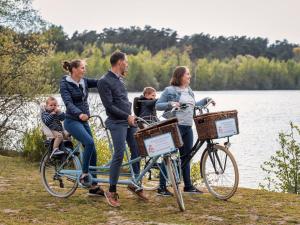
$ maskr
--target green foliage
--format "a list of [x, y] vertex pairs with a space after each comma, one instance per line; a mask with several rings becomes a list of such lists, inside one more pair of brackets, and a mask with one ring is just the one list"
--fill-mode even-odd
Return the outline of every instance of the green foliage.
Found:
[[109, 146], [107, 141], [103, 139], [95, 139], [95, 143], [97, 154], [97, 164], [102, 165], [103, 165], [109, 162], [109, 161], [112, 157], [111, 150], [110, 152]]
[[55, 54], [52, 54], [48, 55], [45, 65], [48, 69], [47, 73], [48, 77], [48, 82], [47, 80], [46, 84], [52, 84], [52, 88], [48, 90], [48, 93], [54, 93], [58, 91], [59, 89], [59, 83], [61, 79], [64, 74], [68, 73], [64, 71], [62, 67], [62, 62], [65, 61], [76, 59], [80, 58], [80, 57], [77, 52], [73, 51], [71, 51], [67, 53], [63, 52], [59, 52]]
[[38, 29], [46, 23], [42, 20], [35, 9], [33, 9], [32, 4], [32, 0], [1, 0], [0, 5], [0, 26], [10, 27], [15, 29], [16, 30], [20, 30], [24, 31], [25, 30], [29, 31], [30, 30], [34, 30]]
[[37, 11], [32, 8], [31, 0], [5, 0], [0, 2], [0, 59], [1, 63], [0, 72], [1, 79], [0, 86], [0, 142], [1, 148], [13, 148], [10, 143], [14, 143], [13, 137], [23, 132], [26, 128], [22, 122], [26, 121], [30, 114], [27, 106], [30, 101], [34, 101], [38, 95], [49, 92], [51, 88], [50, 82], [48, 78], [47, 56], [51, 55], [51, 46], [47, 44], [46, 37], [42, 34], [38, 32], [44, 23], [38, 15]]
[[202, 180], [200, 170], [200, 162], [194, 162], [196, 163], [191, 163], [191, 179], [194, 185], [196, 185], [201, 184]]
[[159, 30], [148, 26], [141, 28], [133, 26], [129, 28], [105, 28], [102, 32], [98, 33], [95, 31], [84, 31], [80, 33], [76, 30], [70, 39], [63, 31], [62, 27], [53, 26], [49, 28], [52, 30], [51, 40], [57, 45], [56, 51], [77, 51], [80, 55], [84, 50], [86, 45], [94, 45], [98, 46], [107, 45], [102, 50], [107, 57], [106, 47], [109, 47], [109, 51], [118, 49], [131, 54], [135, 55], [144, 50], [149, 50], [152, 54], [156, 54], [162, 50], [166, 50], [170, 48], [177, 48], [182, 53], [187, 50], [189, 56], [193, 61], [200, 58], [219, 59], [233, 58], [239, 55], [251, 55], [255, 57], [266, 57], [269, 59], [288, 60], [293, 58], [293, 50], [297, 45], [290, 43], [286, 40], [280, 41], [270, 44], [267, 38], [262, 38], [258, 37], [254, 38], [233, 36], [228, 37], [220, 36], [216, 37], [201, 33], [179, 38], [176, 31], [167, 28], [163, 28]]
[[16, 133], [22, 132], [27, 128], [19, 123], [30, 116], [26, 106], [30, 101], [34, 101], [38, 95], [50, 92], [51, 86], [47, 76], [49, 73], [46, 63], [47, 57], [50, 53], [50, 46], [45, 43], [45, 38], [41, 35], [32, 33], [24, 34], [17, 33], [9, 28], [0, 27], [0, 59], [1, 63], [0, 72], [1, 79], [0, 86], [0, 112], [1, 116], [0, 121], [0, 143], [10, 139]]
[[103, 165], [109, 162], [109, 161], [112, 157], [112, 153], [109, 147], [109, 144], [105, 129], [101, 126], [99, 119], [95, 118], [89, 121], [92, 132], [95, 145], [97, 154], [97, 164], [99, 165]]
[[265, 161], [261, 167], [263, 171], [267, 173], [267, 175], [264, 180], [268, 184], [260, 184], [260, 187], [272, 191], [279, 191], [298, 194], [300, 193], [300, 142], [296, 142], [300, 137], [300, 128], [291, 122], [290, 123], [291, 130], [290, 133], [279, 133], [279, 137], [280, 149], [276, 151], [275, 155], [271, 156], [270, 161]]
[[294, 59], [295, 61], [300, 62], [300, 47], [298, 47], [300, 46], [296, 47], [293, 49]]
[[23, 148], [23, 154], [26, 159], [30, 161], [35, 162], [40, 161], [43, 155], [47, 150], [47, 149], [44, 145], [44, 139], [43, 135], [41, 131], [41, 127], [37, 126], [39, 127], [34, 128], [31, 130], [26, 131], [24, 135], [22, 140]]
[[[300, 89], [300, 64], [293, 60], [284, 61], [276, 60], [270, 60], [264, 57], [260, 57], [256, 58], [250, 55], [244, 56], [239, 55], [235, 58], [219, 60], [220, 59], [200, 59], [193, 61], [189, 58], [188, 50], [181, 52], [176, 48], [172, 48], [161, 51], [154, 55], [149, 51], [144, 50], [135, 55], [129, 55], [129, 71], [126, 80], [126, 84], [128, 91], [141, 91], [146, 86], [152, 86], [159, 90], [163, 90], [169, 83], [172, 73], [177, 65], [185, 65], [189, 67], [192, 75], [191, 82], [191, 86], [193, 90], [260, 90], [285, 89]], [[87, 76], [90, 77], [100, 78], [110, 68], [109, 57], [113, 49], [111, 45], [106, 44], [99, 48], [94, 45], [87, 45], [80, 56], [75, 51], [66, 53], [62, 52], [55, 53], [48, 61], [49, 68], [51, 72], [51, 80], [55, 83], [55, 87], [59, 87], [59, 81], [64, 73], [61, 68], [61, 62], [66, 59], [79, 58], [85, 58], [87, 62]]]

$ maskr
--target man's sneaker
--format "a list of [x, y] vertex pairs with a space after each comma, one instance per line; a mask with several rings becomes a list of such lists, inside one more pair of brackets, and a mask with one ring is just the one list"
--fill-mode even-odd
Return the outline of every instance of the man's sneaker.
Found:
[[158, 195], [166, 197], [173, 196], [173, 192], [172, 194], [167, 188], [158, 188], [157, 192], [157, 196]]
[[119, 199], [119, 195], [115, 192], [104, 192], [104, 196], [105, 196], [107, 201], [110, 206], [115, 207], [120, 207], [120, 204], [118, 200]]
[[127, 189], [142, 200], [146, 201], [150, 200], [144, 195], [144, 193], [142, 189], [138, 190], [137, 189], [134, 185], [128, 185]]
[[59, 155], [64, 154], [64, 151], [61, 151], [61, 150], [57, 148], [53, 150], [50, 156], [51, 159], [53, 155]]
[[188, 188], [184, 187], [184, 192], [187, 193], [202, 194], [204, 193], [195, 187], [193, 186], [190, 187], [186, 187]]

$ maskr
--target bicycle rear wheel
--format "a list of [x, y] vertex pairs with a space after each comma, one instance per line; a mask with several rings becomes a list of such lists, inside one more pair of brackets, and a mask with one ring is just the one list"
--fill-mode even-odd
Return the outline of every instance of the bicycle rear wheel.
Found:
[[202, 165], [201, 171], [202, 171], [204, 181], [208, 190], [211, 194], [217, 198], [222, 200], [226, 200], [232, 197], [235, 193], [238, 187], [239, 179], [239, 174], [237, 165], [235, 160], [233, 156], [229, 150], [223, 146], [217, 145], [212, 145], [212, 147], [205, 150], [203, 158], [201, 165]]
[[177, 175], [175, 168], [176, 165], [174, 165], [172, 160], [171, 160], [170, 156], [166, 156], [165, 159], [166, 167], [168, 175], [168, 180], [170, 181], [174, 191], [174, 194], [176, 198], [179, 208], [181, 211], [185, 211], [185, 207], [181, 190], [180, 191], [179, 184], [180, 179]]
[[78, 170], [76, 162], [76, 156], [72, 157], [68, 160], [63, 158], [63, 156], [57, 157], [57, 156], [50, 158], [50, 154], [46, 154], [43, 158], [41, 162], [41, 174], [42, 182], [47, 192], [53, 196], [57, 197], [64, 198], [71, 196], [76, 190], [78, 186], [78, 183], [76, 175], [65, 175], [60, 173], [60, 169], [69, 170]]

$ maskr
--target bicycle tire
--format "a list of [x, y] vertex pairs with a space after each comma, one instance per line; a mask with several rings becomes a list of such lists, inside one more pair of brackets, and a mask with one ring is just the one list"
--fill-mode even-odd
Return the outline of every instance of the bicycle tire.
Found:
[[[47, 192], [51, 195], [55, 197], [64, 198], [66, 198], [72, 195], [76, 190], [78, 186], [78, 182], [77, 178], [74, 177], [74, 179], [69, 177], [61, 176], [59, 175], [59, 171], [56, 171], [56, 166], [62, 163], [62, 160], [58, 159], [52, 159], [50, 158], [50, 154], [47, 154], [42, 158], [41, 163], [41, 176], [42, 182]], [[72, 156], [74, 157], [70, 158], [66, 165], [71, 169], [78, 170], [78, 164], [79, 160], [77, 156]], [[51, 174], [51, 170], [53, 170], [54, 169], [52, 176]], [[48, 169], [50, 174], [49, 176], [48, 171]]]
[[[210, 150], [208, 148], [204, 151], [203, 160], [201, 163], [201, 170], [205, 184], [208, 190], [211, 194], [217, 198], [222, 200], [226, 200], [230, 198], [234, 195], [237, 190], [239, 181], [239, 174], [237, 165], [235, 160], [231, 152], [226, 147], [219, 145], [213, 145], [213, 151]], [[229, 181], [229, 178], [233, 178], [231, 184], [233, 185], [221, 185], [219, 186], [214, 183], [213, 177], [217, 181], [221, 180], [220, 179]], [[217, 160], [216, 166], [217, 168], [217, 173], [213, 166], [213, 160]], [[233, 174], [230, 176], [230, 165], [233, 170]], [[209, 174], [208, 170], [209, 166], [213, 168]], [[225, 154], [225, 159], [222, 158], [221, 154]], [[226, 178], [224, 174], [228, 171], [228, 175]], [[209, 154], [209, 150], [212, 154], [210, 159]], [[224, 166], [224, 170], [222, 172], [222, 166]], [[231, 161], [227, 161], [228, 158]]]
[[179, 187], [179, 183], [177, 178], [176, 180], [176, 175], [174, 170], [174, 166], [171, 160], [170, 156], [166, 156], [168, 157], [165, 157], [166, 169], [167, 169], [168, 177], [169, 181], [170, 181], [173, 188], [174, 194], [176, 198], [177, 202], [179, 208], [181, 212], [185, 211], [185, 207], [183, 198], [182, 193]]

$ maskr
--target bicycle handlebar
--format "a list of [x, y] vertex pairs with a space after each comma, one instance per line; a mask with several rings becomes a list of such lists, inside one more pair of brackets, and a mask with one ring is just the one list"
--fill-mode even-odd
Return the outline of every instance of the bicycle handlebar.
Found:
[[210, 98], [205, 105], [201, 106], [195, 106], [194, 111], [195, 113], [197, 110], [202, 114], [203, 114], [203, 110], [206, 110], [208, 114], [209, 112], [209, 108], [207, 107], [211, 104], [215, 105], [215, 101], [214, 100]]
[[106, 128], [106, 126], [104, 124], [102, 117], [98, 115], [92, 115], [88, 118], [90, 119], [91, 118], [98, 118], [100, 120], [101, 124], [102, 127]]
[[[194, 111], [199, 110], [202, 114], [204, 109], [205, 110], [208, 112], [209, 112], [208, 107], [210, 104], [214, 104], [216, 103], [212, 100], [214, 99], [209, 99], [209, 100], [206, 105], [202, 106], [195, 106]], [[172, 107], [172, 109], [168, 112], [170, 113], [181, 110], [186, 109], [188, 106], [188, 104], [183, 103], [182, 105], [181, 103], [179, 107]], [[138, 124], [139, 122], [145, 124], [149, 126], [151, 124], [144, 119], [140, 117], [136, 117], [135, 120]], [[106, 128], [106, 127], [101, 116], [97, 115], [92, 115], [88, 118], [98, 118], [100, 120], [101, 124], [102, 127]]]

